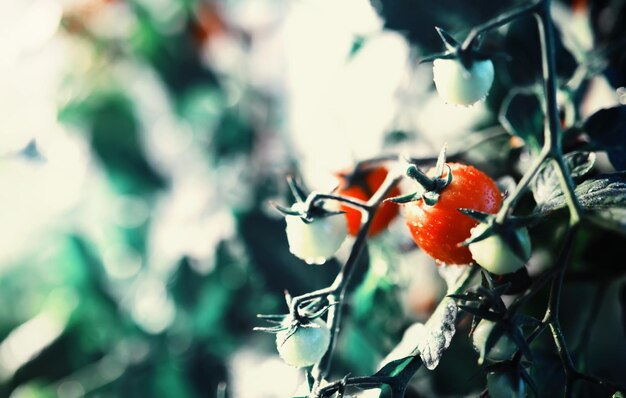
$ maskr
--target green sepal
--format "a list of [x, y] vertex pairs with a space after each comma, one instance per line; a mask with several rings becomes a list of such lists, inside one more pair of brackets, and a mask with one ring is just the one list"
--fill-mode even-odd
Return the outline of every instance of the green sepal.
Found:
[[435, 28], [438, 34], [448, 50], [449, 51], [455, 51], [460, 47], [461, 43], [459, 42], [452, 36], [443, 29], [437, 26]]
[[422, 193], [420, 192], [414, 192], [409, 194], [388, 198], [384, 200], [396, 203], [403, 204], [418, 200], [422, 198]]
[[493, 226], [497, 224], [492, 224], [492, 225], [476, 237], [471, 237], [460, 243], [459, 242], [459, 246], [467, 246], [473, 243], [481, 241], [490, 237], [496, 233]]
[[459, 208], [458, 211], [482, 223], [488, 224], [494, 216], [495, 215], [491, 214], [472, 209], [466, 208]]
[[308, 194], [301, 185], [296, 180], [293, 176], [289, 175], [287, 177], [287, 183], [290, 190], [296, 201], [300, 202], [304, 202], [307, 198]]

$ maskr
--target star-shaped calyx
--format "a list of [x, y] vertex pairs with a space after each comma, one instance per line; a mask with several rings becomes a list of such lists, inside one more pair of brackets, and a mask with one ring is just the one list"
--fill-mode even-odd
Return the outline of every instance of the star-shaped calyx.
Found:
[[[407, 203], [413, 201], [422, 199], [427, 205], [432, 206], [436, 204], [439, 198], [440, 193], [452, 182], [453, 177], [451, 168], [445, 163], [446, 157], [446, 147], [444, 146], [439, 154], [435, 170], [435, 177], [432, 178], [423, 173], [418, 167], [413, 164], [409, 165], [406, 171], [406, 175], [418, 183], [418, 190], [412, 193], [387, 199], [396, 203]], [[444, 178], [444, 168], [447, 168], [447, 174]]]
[[457, 40], [451, 35], [443, 29], [439, 27], [435, 27], [435, 28], [446, 48], [446, 51], [428, 56], [421, 59], [420, 63], [432, 62], [437, 59], [458, 59], [466, 70], [470, 70], [474, 62], [499, 58], [510, 59], [510, 55], [500, 52], [488, 52], [479, 51], [477, 48], [482, 40], [482, 35], [467, 46]]

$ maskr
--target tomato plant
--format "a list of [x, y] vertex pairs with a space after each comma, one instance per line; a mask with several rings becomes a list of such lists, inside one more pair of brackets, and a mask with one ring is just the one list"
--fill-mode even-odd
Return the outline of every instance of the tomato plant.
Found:
[[[372, 167], [358, 167], [352, 171], [336, 173], [340, 181], [335, 193], [341, 195], [367, 201], [382, 184], [387, 176], [388, 170], [382, 166], [376, 166]], [[377, 211], [371, 223], [368, 233], [369, 236], [374, 236], [385, 230], [394, 218], [398, 215], [399, 209], [397, 205], [389, 202], [384, 202]], [[345, 216], [347, 220], [349, 235], [356, 236], [361, 226], [361, 221], [362, 215], [360, 210], [348, 205], [342, 204], [340, 209], [345, 212]], [[387, 197], [400, 195], [400, 188], [394, 187]]]
[[[297, 198], [302, 208], [287, 216], [311, 225], [318, 219], [311, 212], [318, 205], [335, 205], [345, 213], [346, 232], [355, 237], [335, 279], [324, 287], [288, 299], [289, 316], [326, 312], [331, 343], [327, 354], [315, 355], [317, 365], [307, 373], [307, 395], [318, 398], [342, 395], [350, 388], [379, 388], [386, 385], [393, 397], [403, 397], [413, 375], [421, 366], [434, 370], [460, 328], [474, 331], [469, 335], [480, 356], [478, 364], [487, 375], [486, 383], [455, 392], [433, 391], [413, 385], [424, 396], [476, 394], [482, 388], [482, 396], [521, 397], [531, 388], [534, 396], [554, 396], [556, 388], [577, 395], [576, 382], [593, 384], [611, 395], [626, 390], [620, 383], [597, 377], [577, 367], [585, 360], [594, 323], [609, 283], [605, 267], [600, 278], [589, 266], [598, 257], [608, 258], [607, 242], [587, 250], [594, 240], [578, 232], [593, 227], [622, 242], [625, 229], [626, 190], [623, 124], [626, 118], [624, 105], [600, 111], [583, 121], [592, 71], [584, 50], [576, 52], [572, 71], [557, 71], [557, 53], [563, 50], [554, 25], [551, 0], [528, 2], [470, 29], [464, 41], [458, 41], [440, 28], [436, 28], [447, 50], [419, 60], [433, 62], [433, 76], [437, 92], [448, 104], [469, 105], [486, 98], [495, 80], [494, 59], [509, 51], [485, 53], [482, 43], [487, 33], [518, 19], [521, 26], [534, 16], [538, 35], [537, 69], [524, 85], [517, 82], [519, 70], [497, 81], [496, 93], [484, 104], [485, 118], [472, 124], [479, 141], [472, 144], [459, 134], [450, 162], [445, 161], [445, 148], [438, 156], [411, 157], [405, 153], [389, 153], [360, 160], [356, 169], [338, 173], [339, 185], [333, 192], [316, 192]], [[409, 325], [398, 320], [394, 296], [403, 286], [404, 262], [428, 267], [432, 262], [425, 256], [406, 257], [415, 247], [409, 239], [380, 240], [373, 246], [367, 240], [385, 230], [399, 211], [389, 201], [398, 203], [411, 237], [420, 250], [436, 260], [437, 264], [480, 265], [469, 267], [437, 267], [436, 272], [447, 283], [447, 293], [424, 319]], [[354, 309], [346, 314], [358, 322], [372, 316], [366, 327], [352, 328], [344, 347], [360, 347], [354, 340], [385, 344], [389, 337], [404, 336], [380, 364], [359, 370], [377, 369], [369, 376], [346, 376], [330, 382], [334, 347], [342, 322], [353, 275], [358, 275], [353, 297]], [[560, 300], [571, 273], [574, 280], [592, 282], [595, 292], [584, 326], [574, 329], [580, 341], [570, 347], [559, 319], [559, 307], [569, 300]], [[384, 144], [415, 144], [423, 131], [391, 131]], [[491, 162], [507, 191], [504, 197], [492, 178], [468, 163]], [[404, 176], [418, 183], [415, 192], [402, 195], [397, 187]], [[556, 369], [559, 360], [564, 378], [541, 381], [544, 369]], [[545, 355], [546, 341], [535, 340], [549, 329], [552, 353]], [[360, 38], [350, 51], [355, 60], [368, 39]], [[346, 354], [344, 349], [336, 351], [360, 364], [362, 352]], [[598, 151], [607, 152], [608, 162], [594, 163]], [[514, 42], [517, 23], [504, 36]], [[466, 374], [460, 362], [451, 366], [457, 374]], [[408, 129], [398, 110], [396, 124]], [[626, 309], [626, 287], [619, 294]], [[329, 241], [333, 234], [315, 231]], [[406, 176], [400, 175], [400, 166], [405, 165]], [[471, 317], [471, 322], [459, 322], [462, 317]], [[532, 254], [530, 232], [536, 247]], [[425, 173], [419, 169], [436, 164]], [[533, 378], [542, 383], [540, 391]], [[391, 2], [383, 0], [383, 10]], [[532, 256], [532, 266], [524, 267]], [[364, 273], [354, 271], [369, 266]]]
[[[458, 163], [448, 163], [449, 169], [443, 172], [441, 178], [448, 178], [448, 172], [452, 173], [451, 183], [440, 191], [438, 198], [434, 204], [430, 204], [424, 199], [409, 202], [405, 204], [404, 214], [408, 228], [416, 244], [428, 254], [440, 263], [449, 264], [468, 264], [472, 262], [471, 253], [467, 247], [458, 246], [470, 236], [471, 230], [479, 222], [458, 211], [459, 208], [470, 208], [487, 213], [495, 213], [500, 207], [502, 199], [500, 191], [494, 181], [485, 174], [472, 166]], [[430, 169], [427, 174], [435, 178], [435, 169]]]

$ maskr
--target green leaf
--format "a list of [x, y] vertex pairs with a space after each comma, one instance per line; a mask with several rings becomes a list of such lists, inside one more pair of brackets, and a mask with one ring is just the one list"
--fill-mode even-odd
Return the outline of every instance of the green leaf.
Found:
[[386, 364], [373, 375], [375, 377], [393, 377], [400, 373], [406, 366], [415, 356], [408, 356], [402, 358], [391, 361]]
[[[586, 180], [576, 187], [575, 193], [583, 209], [589, 211], [591, 216], [600, 224], [604, 227], [615, 230], [622, 233], [626, 233], [626, 172], [618, 172], [616, 173], [604, 174], [592, 179]], [[566, 206], [566, 200], [558, 187], [548, 200], [542, 203], [537, 206], [538, 211], [543, 212], [553, 211]]]
[[[553, 162], [547, 162], [539, 171], [531, 187], [535, 201], [539, 204], [551, 201], [554, 196], [562, 194], [559, 183], [559, 178]], [[592, 168], [596, 158], [595, 153], [589, 152], [576, 151], [566, 154], [564, 158], [573, 179], [578, 179], [588, 173]]]
[[541, 102], [538, 97], [538, 93], [541, 92], [539, 87], [516, 88], [510, 91], [503, 101], [499, 114], [498, 119], [502, 126], [511, 134], [522, 138], [528, 145], [536, 150], [540, 149], [543, 143], [544, 119], [544, 115]]
[[601, 110], [592, 115], [584, 124], [584, 129], [590, 137], [595, 146], [606, 151], [611, 162], [617, 170], [626, 170], [626, 104], [615, 107]]
[[[626, 209], [626, 172], [620, 172], [601, 175], [583, 182], [576, 187], [576, 195], [583, 208], [587, 210], [604, 210], [614, 208]], [[543, 211], [548, 211], [555, 210], [566, 205], [563, 193], [557, 188], [556, 192], [546, 201], [542, 202], [538, 207]]]

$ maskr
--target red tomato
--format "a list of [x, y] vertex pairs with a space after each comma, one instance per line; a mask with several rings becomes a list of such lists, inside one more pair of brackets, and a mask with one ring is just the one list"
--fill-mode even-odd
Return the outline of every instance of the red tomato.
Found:
[[[472, 255], [467, 247], [461, 247], [457, 245], [470, 237], [471, 229], [479, 223], [470, 217], [459, 212], [458, 208], [468, 208], [493, 214], [499, 210], [502, 199], [500, 191], [492, 179], [472, 166], [455, 163], [447, 163], [452, 171], [452, 182], [441, 191], [437, 202], [431, 206], [427, 204], [421, 199], [405, 204], [405, 211], [406, 222], [414, 240], [421, 249], [440, 263], [451, 264], [468, 264], [472, 262]], [[435, 169], [431, 169], [427, 174], [432, 177]], [[444, 180], [448, 173], [447, 167], [443, 175]]]
[[[388, 173], [387, 168], [380, 166], [377, 166], [337, 173], [340, 183], [336, 191], [337, 194], [362, 200], [368, 200], [383, 183]], [[397, 215], [399, 211], [398, 207], [395, 203], [385, 202], [379, 208], [372, 221], [368, 232], [368, 236], [373, 236], [384, 230]], [[361, 223], [361, 214], [360, 210], [342, 204], [341, 209], [345, 214], [347, 221], [349, 234], [353, 236], [357, 236]], [[387, 198], [400, 195], [400, 190], [395, 186], [387, 196]]]

